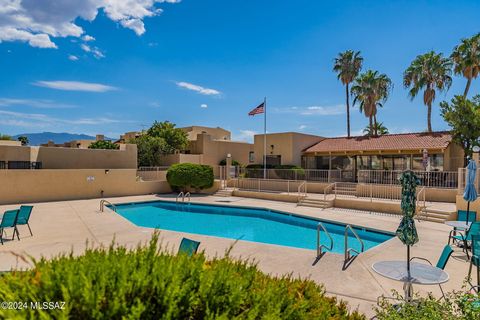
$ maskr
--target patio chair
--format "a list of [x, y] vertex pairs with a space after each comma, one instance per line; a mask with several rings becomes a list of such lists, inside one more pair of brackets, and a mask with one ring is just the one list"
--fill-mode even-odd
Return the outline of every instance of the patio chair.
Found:
[[18, 240], [20, 240], [16, 224], [19, 211], [20, 210], [8, 210], [10, 211], [5, 211], [5, 212], [2, 217], [0, 224], [0, 241], [3, 246], [3, 234], [5, 233], [5, 229], [8, 228], [14, 228], [13, 234], [12, 236], [12, 240], [14, 240], [15, 234], [16, 232]]
[[33, 206], [23, 206], [23, 204], [20, 208], [17, 220], [17, 226], [20, 225], [27, 225], [28, 228], [30, 232], [31, 236], [33, 236], [32, 230], [31, 229], [29, 225], [29, 221], [33, 208]]
[[472, 235], [471, 245], [472, 249], [472, 256], [470, 260], [470, 263], [468, 276], [469, 282], [471, 278], [472, 267], [476, 265], [477, 281], [477, 287], [480, 286], [480, 266], [479, 268], [480, 262], [480, 235]]
[[[465, 210], [458, 210], [457, 213], [457, 221], [467, 221], [467, 211]], [[468, 214], [468, 221], [471, 222], [475, 222], [477, 217], [477, 215], [476, 211], [469, 211]]]
[[453, 244], [455, 241], [463, 244], [463, 250], [466, 254], [468, 259], [470, 257], [468, 253], [468, 242], [472, 240], [471, 239], [472, 235], [480, 235], [480, 221], [478, 222], [473, 222], [470, 226], [470, 228], [465, 232], [467, 233], [463, 233], [460, 231], [456, 230], [452, 230], [449, 235], [448, 244], [450, 245], [451, 239]]
[[200, 244], [201, 243], [187, 238], [183, 238], [180, 245], [178, 252], [179, 253], [187, 254], [187, 255], [191, 256], [196, 253]]
[[[442, 270], [444, 270], [449, 259], [453, 252], [453, 250], [450, 245], [446, 245], [443, 250], [440, 256], [436, 265], [436, 267]], [[415, 259], [422, 260], [427, 262], [431, 265], [433, 265], [428, 259], [420, 257], [413, 257], [409, 260], [411, 261]], [[445, 298], [444, 292], [442, 287], [439, 283], [439, 287], [442, 293], [443, 298]]]

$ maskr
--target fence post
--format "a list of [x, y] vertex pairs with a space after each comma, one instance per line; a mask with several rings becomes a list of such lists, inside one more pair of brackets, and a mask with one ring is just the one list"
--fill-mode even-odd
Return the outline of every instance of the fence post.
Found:
[[288, 180], [287, 183], [287, 193], [289, 196], [290, 192], [290, 180]]

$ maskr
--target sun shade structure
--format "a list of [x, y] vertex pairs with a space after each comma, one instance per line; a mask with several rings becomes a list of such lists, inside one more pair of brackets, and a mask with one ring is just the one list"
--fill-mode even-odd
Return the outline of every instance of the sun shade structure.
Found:
[[409, 278], [410, 276], [410, 246], [418, 242], [419, 240], [413, 217], [414, 217], [416, 210], [416, 188], [420, 181], [412, 171], [409, 170], [402, 173], [399, 179], [402, 186], [401, 208], [403, 213], [403, 217], [399, 226], [396, 231], [396, 235], [407, 247], [407, 267]]
[[476, 173], [477, 168], [476, 165], [476, 161], [472, 159], [468, 163], [467, 168], [467, 174], [466, 185], [464, 191], [463, 197], [467, 202], [467, 207], [466, 222], [468, 225], [469, 215], [470, 202], [475, 201], [477, 198], [477, 192], [474, 183], [475, 183]]

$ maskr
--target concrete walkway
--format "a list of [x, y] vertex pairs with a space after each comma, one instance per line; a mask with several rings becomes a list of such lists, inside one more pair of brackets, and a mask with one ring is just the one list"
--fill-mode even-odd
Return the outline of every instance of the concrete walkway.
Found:
[[[114, 239], [117, 243], [131, 247], [150, 238], [153, 230], [136, 226], [107, 208], [103, 214], [99, 212], [99, 199], [43, 203], [35, 203], [30, 225], [34, 233], [32, 238], [25, 226], [20, 227], [21, 241], [7, 241], [0, 249], [0, 270], [18, 269], [30, 266], [22, 257], [29, 255], [35, 258], [48, 257], [72, 251], [76, 254], [82, 253], [87, 245], [109, 245]], [[231, 255], [238, 258], [254, 260], [262, 271], [275, 275], [291, 274], [304, 278], [308, 278], [325, 285], [327, 292], [349, 302], [351, 308], [357, 308], [368, 315], [373, 315], [372, 309], [378, 296], [390, 294], [390, 289], [402, 290], [402, 284], [382, 277], [373, 272], [370, 265], [381, 260], [401, 260], [406, 258], [406, 248], [396, 237], [362, 254], [343, 272], [343, 255], [328, 253], [319, 261], [313, 265], [316, 253], [312, 250], [301, 249], [243, 241], [239, 241], [234, 245]], [[271, 201], [233, 197], [225, 198], [210, 196], [193, 196], [191, 202], [262, 207], [377, 229], [394, 232], [399, 224], [400, 217], [391, 215], [371, 214], [341, 209], [320, 209], [305, 207], [298, 207], [293, 203]], [[420, 239], [419, 243], [412, 247], [412, 256], [421, 256], [430, 260], [435, 264], [447, 240], [450, 229], [447, 225], [429, 222], [416, 222]], [[201, 241], [200, 249], [205, 251], [208, 256], [222, 255], [235, 242], [229, 239], [161, 230], [161, 237], [165, 247], [177, 251], [180, 239], [184, 236]], [[461, 288], [468, 271], [466, 256], [457, 248], [446, 268], [451, 280], [442, 287], [448, 291]], [[149, 195], [107, 199], [113, 203], [154, 200], [172, 200], [173, 195]], [[430, 292], [437, 296], [441, 296], [438, 286], [413, 286], [422, 296]], [[13, 205], [0, 206], [0, 212], [17, 207]]]

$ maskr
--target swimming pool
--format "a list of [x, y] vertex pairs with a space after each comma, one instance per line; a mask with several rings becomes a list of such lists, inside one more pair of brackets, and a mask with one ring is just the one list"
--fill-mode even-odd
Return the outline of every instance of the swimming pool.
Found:
[[[269, 209], [198, 204], [179, 204], [167, 201], [154, 201], [122, 204], [115, 204], [117, 213], [138, 226], [190, 233], [279, 245], [299, 248], [316, 250], [317, 232], [317, 225], [321, 221], [333, 239], [333, 248], [330, 252], [339, 253], [344, 253], [344, 238], [345, 228], [344, 224], [302, 217], [283, 212], [275, 211]], [[354, 227], [355, 231], [364, 243], [365, 251], [392, 238], [393, 234], [371, 230], [364, 228]], [[350, 231], [349, 236], [349, 247], [359, 250], [361, 245]], [[321, 232], [321, 243], [330, 246], [330, 241], [322, 230]]]

